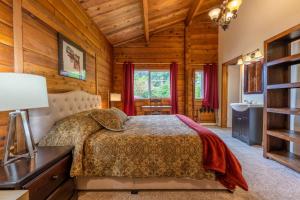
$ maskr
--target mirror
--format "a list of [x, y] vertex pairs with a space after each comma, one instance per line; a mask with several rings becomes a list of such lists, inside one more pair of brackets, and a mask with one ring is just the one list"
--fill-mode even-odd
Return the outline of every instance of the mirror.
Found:
[[259, 94], [263, 93], [263, 61], [261, 60], [259, 61], [253, 62], [244, 66], [244, 93], [247, 94]]

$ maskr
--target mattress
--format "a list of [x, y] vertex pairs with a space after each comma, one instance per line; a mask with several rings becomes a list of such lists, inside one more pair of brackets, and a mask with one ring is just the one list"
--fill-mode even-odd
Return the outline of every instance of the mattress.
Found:
[[118, 177], [141, 178], [167, 177], [180, 178], [189, 178], [197, 180], [207, 179], [210, 180], [215, 180], [215, 175], [212, 171], [207, 171], [203, 168], [202, 159], [202, 143], [197, 133], [186, 125], [174, 115], [158, 115], [150, 116], [136, 116], [132, 117], [126, 122], [125, 131], [120, 132], [116, 132], [105, 129], [100, 130], [86, 139], [84, 147], [83, 166], [83, 176], [102, 177]]
[[198, 134], [174, 115], [138, 116], [131, 117], [125, 124], [125, 130], [118, 132], [108, 130], [103, 128], [94, 120], [89, 115], [89, 111], [70, 116], [56, 123], [49, 133], [40, 142], [40, 146], [53, 146], [72, 145], [76, 147], [73, 153], [73, 161], [70, 174], [73, 178], [78, 176], [116, 178], [120, 177], [127, 178], [158, 178], [162, 177], [181, 178], [187, 178], [197, 180], [216, 180], [214, 172], [205, 170], [203, 166], [203, 152], [202, 142]]

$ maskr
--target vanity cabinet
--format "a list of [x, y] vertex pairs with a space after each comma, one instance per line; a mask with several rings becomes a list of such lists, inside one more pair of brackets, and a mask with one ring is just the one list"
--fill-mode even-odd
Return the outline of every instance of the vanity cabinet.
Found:
[[263, 121], [263, 108], [261, 107], [251, 107], [244, 111], [240, 112], [233, 109], [232, 112], [232, 137], [236, 138], [248, 144], [249, 145], [261, 145], [262, 141]]

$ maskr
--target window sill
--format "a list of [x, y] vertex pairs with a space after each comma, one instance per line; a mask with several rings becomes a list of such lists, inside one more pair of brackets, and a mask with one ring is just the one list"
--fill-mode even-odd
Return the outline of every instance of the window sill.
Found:
[[172, 98], [170, 97], [168, 98], [136, 98], [133, 100], [137, 101], [141, 101], [145, 100], [149, 101], [151, 99], [158, 99], [165, 100], [169, 100]]

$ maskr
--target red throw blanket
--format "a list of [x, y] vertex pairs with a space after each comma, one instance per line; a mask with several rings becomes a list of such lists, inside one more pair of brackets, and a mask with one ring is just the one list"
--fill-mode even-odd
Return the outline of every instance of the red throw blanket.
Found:
[[205, 169], [215, 171], [217, 178], [224, 186], [230, 190], [234, 190], [236, 186], [239, 186], [248, 192], [248, 186], [242, 174], [242, 169], [240, 164], [238, 160], [221, 139], [215, 134], [209, 130], [203, 127], [186, 116], [177, 114], [176, 116], [183, 122], [191, 128], [197, 132], [202, 141], [203, 145], [203, 164]]

